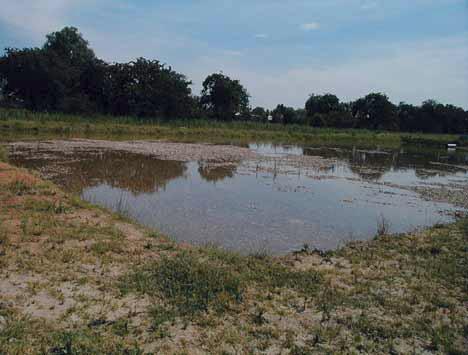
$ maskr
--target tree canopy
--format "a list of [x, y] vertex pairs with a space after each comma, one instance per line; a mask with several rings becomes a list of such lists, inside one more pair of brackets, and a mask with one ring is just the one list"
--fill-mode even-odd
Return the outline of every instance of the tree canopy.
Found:
[[221, 120], [229, 120], [234, 118], [236, 114], [241, 115], [246, 113], [249, 108], [249, 95], [246, 89], [242, 86], [238, 80], [234, 80], [223, 74], [219, 73], [215, 73], [208, 76], [203, 83], [203, 86], [201, 98], [201, 103], [210, 115]]
[[96, 58], [93, 51], [76, 28], [67, 27], [60, 31], [47, 35], [47, 39], [42, 48], [20, 49], [7, 49], [5, 55], [0, 58], [0, 77], [4, 80], [3, 97], [11, 105], [42, 111], [57, 111], [81, 113], [99, 113], [117, 115], [133, 115], [141, 117], [158, 117], [169, 118], [182, 117], [193, 110], [191, 106], [196, 102], [191, 93], [191, 82], [183, 75], [156, 60], [150, 60], [139, 58], [128, 63], [114, 63], [110, 64]]

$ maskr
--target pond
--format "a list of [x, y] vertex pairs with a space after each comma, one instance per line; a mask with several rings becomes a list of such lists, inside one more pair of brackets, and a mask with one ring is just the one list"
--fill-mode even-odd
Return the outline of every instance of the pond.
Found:
[[[155, 228], [179, 241], [201, 244], [212, 243], [228, 249], [248, 253], [263, 251], [278, 255], [301, 249], [304, 245], [323, 250], [333, 249], [349, 241], [370, 239], [376, 235], [379, 226], [386, 225], [391, 233], [401, 233], [436, 224], [449, 222], [463, 209], [442, 200], [435, 201], [417, 192], [418, 187], [455, 188], [468, 185], [468, 152], [423, 149], [414, 147], [407, 147], [396, 150], [367, 150], [351, 147], [290, 146], [252, 143], [247, 148], [257, 156], [233, 162], [210, 164], [200, 159], [184, 161], [116, 149], [101, 148], [63, 152], [59, 149], [49, 150], [47, 145], [16, 147], [11, 152], [11, 162], [20, 166], [36, 169], [68, 191], [77, 193], [86, 200], [120, 212], [145, 225]], [[323, 158], [326, 164], [304, 165], [293, 158], [306, 156]]]

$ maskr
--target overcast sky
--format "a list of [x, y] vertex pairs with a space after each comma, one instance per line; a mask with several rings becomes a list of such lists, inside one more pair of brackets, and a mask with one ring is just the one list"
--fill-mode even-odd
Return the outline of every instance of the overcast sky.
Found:
[[301, 108], [310, 94], [332, 92], [344, 100], [352, 100], [373, 91], [387, 93], [394, 102], [404, 101], [416, 104], [430, 98], [468, 108], [468, 0], [205, 0], [0, 0], [0, 47], [40, 46], [46, 33], [71, 25], [79, 28], [98, 56], [109, 61], [126, 61], [141, 56], [160, 60], [169, 64], [176, 70], [185, 74], [194, 82], [193, 91], [198, 94], [202, 81], [208, 74], [221, 71], [234, 78], [240, 79], [251, 95], [252, 106], [260, 105], [271, 108], [279, 103]]

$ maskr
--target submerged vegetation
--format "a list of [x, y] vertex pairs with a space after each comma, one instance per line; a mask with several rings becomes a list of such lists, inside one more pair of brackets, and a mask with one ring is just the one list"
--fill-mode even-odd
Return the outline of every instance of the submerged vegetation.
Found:
[[334, 252], [315, 252], [306, 247], [301, 251], [285, 257], [273, 257], [266, 255], [241, 255], [211, 246], [197, 247], [177, 244], [159, 233], [147, 230], [124, 219], [87, 204], [24, 170], [0, 162], [0, 337], [0, 348], [3, 353], [101, 354], [186, 353], [197, 351], [213, 353], [254, 353], [263, 352], [301, 354], [347, 353], [439, 353], [462, 354], [467, 347], [468, 241], [468, 220], [461, 220], [454, 224], [404, 235], [388, 236], [382, 227], [382, 235], [369, 242], [354, 242]]

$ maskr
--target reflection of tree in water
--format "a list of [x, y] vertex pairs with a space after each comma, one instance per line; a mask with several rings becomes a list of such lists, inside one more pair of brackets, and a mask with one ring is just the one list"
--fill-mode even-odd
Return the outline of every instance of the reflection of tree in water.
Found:
[[113, 151], [105, 151], [97, 153], [75, 153], [70, 162], [70, 156], [60, 155], [53, 161], [26, 161], [21, 165], [31, 167], [40, 164], [44, 173], [53, 173], [53, 179], [70, 191], [79, 192], [85, 187], [91, 187], [103, 184], [107, 184], [113, 187], [127, 190], [135, 194], [144, 193], [150, 193], [165, 188], [169, 181], [184, 175], [187, 169], [185, 162], [158, 160], [153, 157], [133, 153]]
[[363, 179], [370, 180], [378, 180], [382, 178], [384, 174], [394, 168], [398, 165], [398, 153], [396, 152], [389, 153], [385, 152], [376, 152], [364, 151], [353, 149], [350, 161], [350, 170], [354, 173], [358, 175]]
[[324, 148], [322, 149], [305, 149], [304, 154], [314, 156], [312, 155], [321, 156], [328, 159], [336, 159], [347, 162], [347, 164], [352, 172], [362, 178], [368, 180], [378, 180], [388, 171], [395, 167], [398, 163], [398, 156], [397, 152], [367, 151], [363, 150], [359, 150], [355, 148], [351, 149], [329, 148]]
[[392, 169], [401, 171], [403, 170], [414, 169], [416, 176], [423, 179], [438, 175], [443, 176], [454, 172], [454, 168], [441, 165], [435, 166], [430, 162], [440, 162], [453, 165], [464, 164], [464, 155], [458, 152], [454, 153], [447, 152], [446, 150], [411, 147], [405, 147], [399, 150], [387, 151], [376, 151], [360, 150], [355, 148], [351, 149], [332, 148], [308, 149], [303, 150], [305, 155], [318, 155], [326, 158], [337, 159], [347, 162], [351, 171], [364, 179], [375, 180], [381, 179], [383, 175]]
[[231, 164], [227, 165], [217, 166], [204, 165], [203, 163], [200, 163], [198, 171], [201, 177], [205, 180], [209, 182], [213, 182], [215, 183], [223, 180], [227, 178], [232, 178], [236, 172], [237, 168], [235, 165]]

